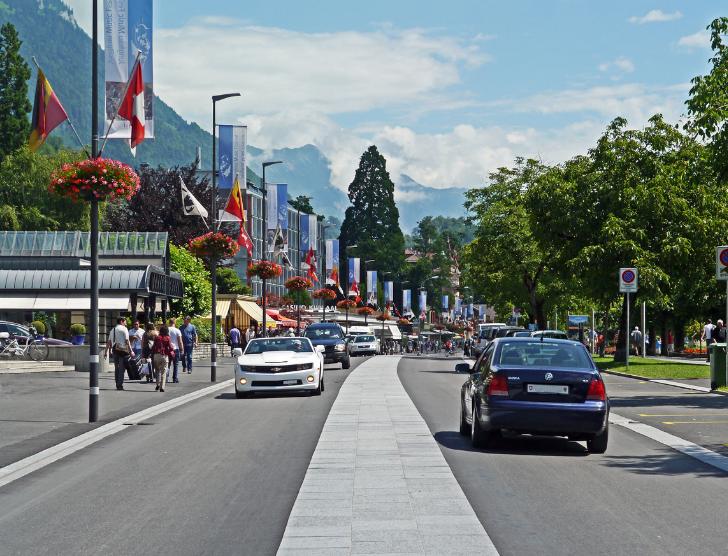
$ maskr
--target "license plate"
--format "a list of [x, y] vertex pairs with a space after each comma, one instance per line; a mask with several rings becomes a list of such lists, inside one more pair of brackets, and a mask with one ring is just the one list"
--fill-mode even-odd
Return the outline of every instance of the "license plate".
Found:
[[558, 385], [527, 384], [527, 393], [532, 394], [554, 394], [569, 395], [569, 386]]
[[286, 380], [282, 381], [283, 385], [293, 385], [297, 384], [297, 380]]

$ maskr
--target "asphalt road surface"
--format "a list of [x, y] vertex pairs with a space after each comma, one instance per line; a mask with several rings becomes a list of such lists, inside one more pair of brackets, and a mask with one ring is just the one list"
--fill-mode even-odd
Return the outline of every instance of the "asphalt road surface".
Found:
[[[365, 358], [353, 358], [351, 370], [342, 370], [339, 365], [326, 365], [324, 393], [319, 398], [306, 395], [275, 395], [236, 400], [232, 387], [158, 415], [143, 424], [132, 427], [0, 488], [0, 555], [102, 554], [107, 555], [219, 554], [275, 555], [325, 420], [343, 381]], [[219, 380], [231, 378], [226, 372]]]
[[[523, 437], [505, 438], [489, 450], [474, 450], [458, 430], [459, 392], [466, 375], [454, 372], [454, 359], [411, 357], [402, 359], [397, 374], [440, 446], [447, 461], [477, 515], [501, 555], [590, 554], [658, 555], [724, 554], [728, 552], [728, 474], [623, 427], [611, 425], [609, 450], [603, 455], [589, 455], [584, 444], [563, 439]], [[728, 442], [728, 425], [708, 421], [728, 421], [728, 397], [697, 393], [647, 382], [604, 375], [614, 413], [646, 423], [706, 447], [725, 452], [724, 442]], [[693, 415], [691, 416], [652, 417], [652, 415]], [[700, 425], [691, 419], [708, 422]]]

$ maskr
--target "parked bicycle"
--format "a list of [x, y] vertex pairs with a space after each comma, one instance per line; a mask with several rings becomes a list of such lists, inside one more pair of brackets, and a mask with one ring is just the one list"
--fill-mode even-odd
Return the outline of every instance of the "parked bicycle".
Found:
[[49, 347], [43, 340], [37, 339], [37, 330], [32, 325], [29, 328], [33, 338], [28, 338], [24, 345], [19, 344], [17, 338], [9, 339], [9, 332], [0, 332], [0, 356], [6, 356], [12, 358], [16, 356], [22, 357], [27, 354], [34, 361], [42, 361], [46, 360], [49, 354]]

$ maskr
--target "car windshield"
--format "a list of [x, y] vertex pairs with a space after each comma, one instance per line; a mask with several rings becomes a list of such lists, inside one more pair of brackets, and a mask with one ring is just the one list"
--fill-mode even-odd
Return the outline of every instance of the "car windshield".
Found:
[[342, 337], [340, 331], [336, 328], [331, 327], [323, 328], [309, 328], [304, 332], [304, 337], [311, 339], [341, 339]]
[[535, 339], [533, 341], [527, 342], [520, 341], [516, 342], [505, 342], [500, 345], [499, 352], [496, 357], [495, 365], [517, 365], [526, 366], [539, 365], [557, 367], [593, 369], [590, 358], [582, 345], [543, 341]]
[[313, 352], [310, 342], [297, 338], [285, 338], [279, 339], [257, 339], [251, 340], [246, 349], [245, 354], [259, 354], [264, 352], [283, 351], [290, 351], [302, 353], [309, 353]]
[[370, 342], [374, 342], [375, 340], [374, 336], [370, 335], [361, 335], [356, 337], [355, 342], [357, 343]]

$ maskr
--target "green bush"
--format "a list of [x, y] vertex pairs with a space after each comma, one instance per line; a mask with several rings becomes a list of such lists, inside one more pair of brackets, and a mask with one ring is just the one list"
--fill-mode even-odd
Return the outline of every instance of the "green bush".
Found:
[[76, 335], [85, 335], [86, 331], [85, 326], [81, 324], [72, 324], [69, 329], [70, 334], [75, 336]]
[[35, 327], [38, 334], [42, 335], [45, 334], [46, 328], [44, 323], [39, 321], [35, 321], [31, 323], [31, 326]]
[[[212, 332], [211, 320], [205, 320], [198, 318], [191, 319], [191, 323], [197, 328], [199, 341], [201, 343], [207, 343], [211, 342]], [[217, 343], [224, 343], [224, 337], [221, 325], [217, 334]]]

